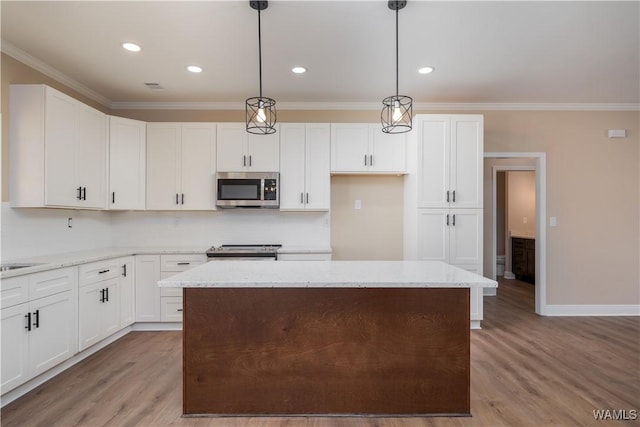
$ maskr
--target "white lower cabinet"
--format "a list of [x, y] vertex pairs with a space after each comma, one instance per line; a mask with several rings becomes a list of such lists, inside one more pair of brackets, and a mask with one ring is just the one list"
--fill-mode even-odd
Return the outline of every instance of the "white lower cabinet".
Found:
[[[198, 265], [203, 264], [208, 260], [205, 254], [169, 254], [167, 255], [161, 255], [161, 267], [160, 278], [164, 279], [180, 272], [185, 271]], [[183, 288], [160, 288], [160, 307], [161, 321], [166, 322], [182, 322], [183, 304]]]
[[[2, 340], [0, 348], [1, 362], [1, 374], [0, 393], [5, 393], [73, 356], [78, 350], [77, 295], [77, 267], [68, 267], [24, 276], [20, 279], [28, 281], [29, 301], [1, 309], [0, 311]], [[35, 294], [37, 298], [31, 298]]]
[[[417, 228], [417, 256], [418, 260], [441, 261], [446, 262], [460, 268], [482, 275], [482, 265], [483, 213], [481, 209], [418, 209]], [[483, 317], [483, 289], [470, 289], [470, 317], [473, 327], [479, 327], [479, 322]]]
[[182, 322], [182, 288], [159, 288], [157, 281], [206, 262], [206, 254], [201, 254], [174, 254], [152, 255], [137, 255], [135, 261], [136, 282], [135, 289], [136, 322]]
[[79, 350], [83, 350], [100, 341], [110, 335], [116, 332], [120, 329], [119, 297], [119, 287], [118, 278], [108, 280], [86, 285], [79, 288]]
[[120, 287], [119, 291], [120, 299], [120, 328], [123, 328], [132, 324], [135, 322], [135, 264], [134, 257], [129, 257], [121, 259], [122, 267], [122, 275], [120, 278]]
[[135, 258], [135, 310], [137, 322], [153, 322], [160, 321], [160, 289], [157, 284], [160, 279], [160, 255], [137, 255]]
[[132, 323], [133, 313], [133, 291], [132, 272], [133, 260], [131, 256], [127, 258], [117, 258], [96, 262], [84, 264], [79, 267], [79, 349], [84, 350]]

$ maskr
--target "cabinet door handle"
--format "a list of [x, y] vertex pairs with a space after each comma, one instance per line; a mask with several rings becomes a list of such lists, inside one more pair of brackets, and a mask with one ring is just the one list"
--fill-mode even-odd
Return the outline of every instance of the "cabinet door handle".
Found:
[[456, 192], [454, 189], [453, 193], [453, 197], [452, 200], [455, 204], [456, 200]]
[[307, 191], [306, 196], [306, 204], [309, 204], [309, 194]]
[[368, 156], [370, 157], [370, 159], [369, 166], [373, 166], [373, 155]]
[[35, 328], [39, 328], [40, 319], [39, 314], [39, 309], [34, 312], [34, 317], [35, 319], [33, 325]]
[[190, 262], [178, 262], [177, 265], [190, 265]]
[[110, 269], [106, 269], [106, 270], [99, 271], [98, 274], [102, 274], [106, 273], [110, 271]]
[[179, 195], [180, 194], [176, 193], [176, 197], [175, 204], [178, 205], [179, 203]]
[[27, 329], [27, 331], [31, 331], [31, 313], [29, 312], [24, 316], [27, 320], [26, 324], [25, 329]]
[[123, 264], [123, 273], [123, 277], [127, 277], [127, 264]]
[[450, 192], [448, 189], [446, 192], [446, 202], [448, 203], [450, 200]]
[[100, 292], [100, 302], [103, 303], [105, 302], [105, 289], [101, 289]]
[[365, 153], [364, 158], [364, 165], [367, 166], [367, 156]]
[[300, 194], [300, 203], [303, 204], [304, 204], [304, 195], [302, 191]]
[[109, 300], [109, 288], [105, 288], [106, 300], [107, 303]]
[[452, 225], [455, 226], [455, 219], [456, 215], [454, 214], [453, 213], [452, 221]]
[[449, 214], [447, 214], [446, 217], [446, 225], [449, 226]]
[[243, 166], [245, 167], [247, 166], [246, 161], [246, 155], [243, 155]]
[[83, 187], [83, 200], [87, 201], [86, 200], [87, 188], [85, 187]]
[[249, 167], [253, 166], [252, 165], [252, 155], [249, 155]]
[[185, 197], [184, 198], [184, 193], [181, 193], [181, 204], [184, 205], [184, 201]]
[[76, 198], [78, 199], [76, 200], [82, 200], [82, 187], [78, 187], [77, 190], [78, 194]]
[[112, 192], [112, 204], [115, 204], [115, 192]]

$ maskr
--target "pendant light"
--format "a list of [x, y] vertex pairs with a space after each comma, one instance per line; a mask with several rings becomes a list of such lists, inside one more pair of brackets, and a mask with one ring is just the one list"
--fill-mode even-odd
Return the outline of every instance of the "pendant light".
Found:
[[406, 6], [406, 0], [388, 0], [388, 7], [396, 12], [396, 95], [390, 96], [383, 100], [383, 107], [381, 115], [382, 129], [383, 132], [391, 134], [409, 132], [412, 128], [412, 98], [408, 96], [399, 95], [398, 84], [398, 11]]
[[262, 92], [262, 72], [261, 49], [261, 29], [260, 12], [268, 7], [268, 1], [249, 1], [251, 8], [258, 11], [258, 36], [259, 58], [259, 84], [260, 92], [258, 97], [251, 97], [246, 100], [246, 131], [255, 134], [272, 134], [276, 132], [275, 123], [276, 125], [276, 117], [275, 100], [267, 97], [263, 97]]

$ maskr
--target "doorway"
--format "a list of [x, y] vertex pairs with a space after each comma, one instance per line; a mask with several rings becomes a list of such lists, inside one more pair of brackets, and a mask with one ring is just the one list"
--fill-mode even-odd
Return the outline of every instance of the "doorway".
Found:
[[[535, 228], [530, 224], [526, 227], [521, 226], [527, 219], [521, 214], [517, 222], [519, 234], [525, 234], [534, 230], [535, 246], [535, 313], [542, 315], [547, 314], [546, 305], [546, 153], [496, 153], [488, 152], [484, 154], [485, 164], [485, 236], [489, 237], [485, 242], [484, 261], [485, 269], [494, 280], [497, 276], [498, 218], [498, 174], [502, 172], [531, 171], [535, 174]], [[505, 265], [505, 272], [510, 272], [510, 237], [505, 234], [505, 255], [507, 255]]]

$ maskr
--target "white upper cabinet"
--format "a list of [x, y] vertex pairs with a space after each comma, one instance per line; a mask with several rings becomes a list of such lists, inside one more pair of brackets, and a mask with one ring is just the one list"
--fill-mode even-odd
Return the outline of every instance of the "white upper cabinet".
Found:
[[109, 120], [109, 186], [107, 206], [111, 209], [141, 210], [145, 208], [146, 140], [146, 122], [111, 116]]
[[147, 197], [146, 208], [152, 210], [206, 210], [215, 209], [215, 193], [214, 189], [216, 154], [216, 125], [211, 123], [147, 123]]
[[279, 172], [279, 144], [280, 138], [279, 131], [273, 134], [265, 135], [247, 134], [244, 123], [219, 123], [217, 127], [217, 171], [222, 172]]
[[407, 134], [387, 134], [383, 133], [379, 124], [359, 124], [340, 123], [331, 125], [332, 134], [331, 141], [331, 173], [372, 173], [379, 174], [390, 173], [401, 174], [406, 172], [406, 158]]
[[416, 126], [418, 133], [418, 154], [419, 158], [418, 191], [418, 208], [440, 208], [444, 207], [461, 208], [482, 208], [482, 194], [483, 137], [483, 117], [479, 115], [426, 115], [416, 117]]
[[280, 129], [280, 210], [313, 210], [318, 211], [329, 210], [330, 204], [330, 124], [315, 123], [313, 124], [281, 124]]
[[104, 209], [106, 200], [107, 134], [106, 115], [52, 88], [42, 85], [10, 85], [10, 123], [11, 187], [10, 196], [14, 207], [40, 207], [44, 206]]

